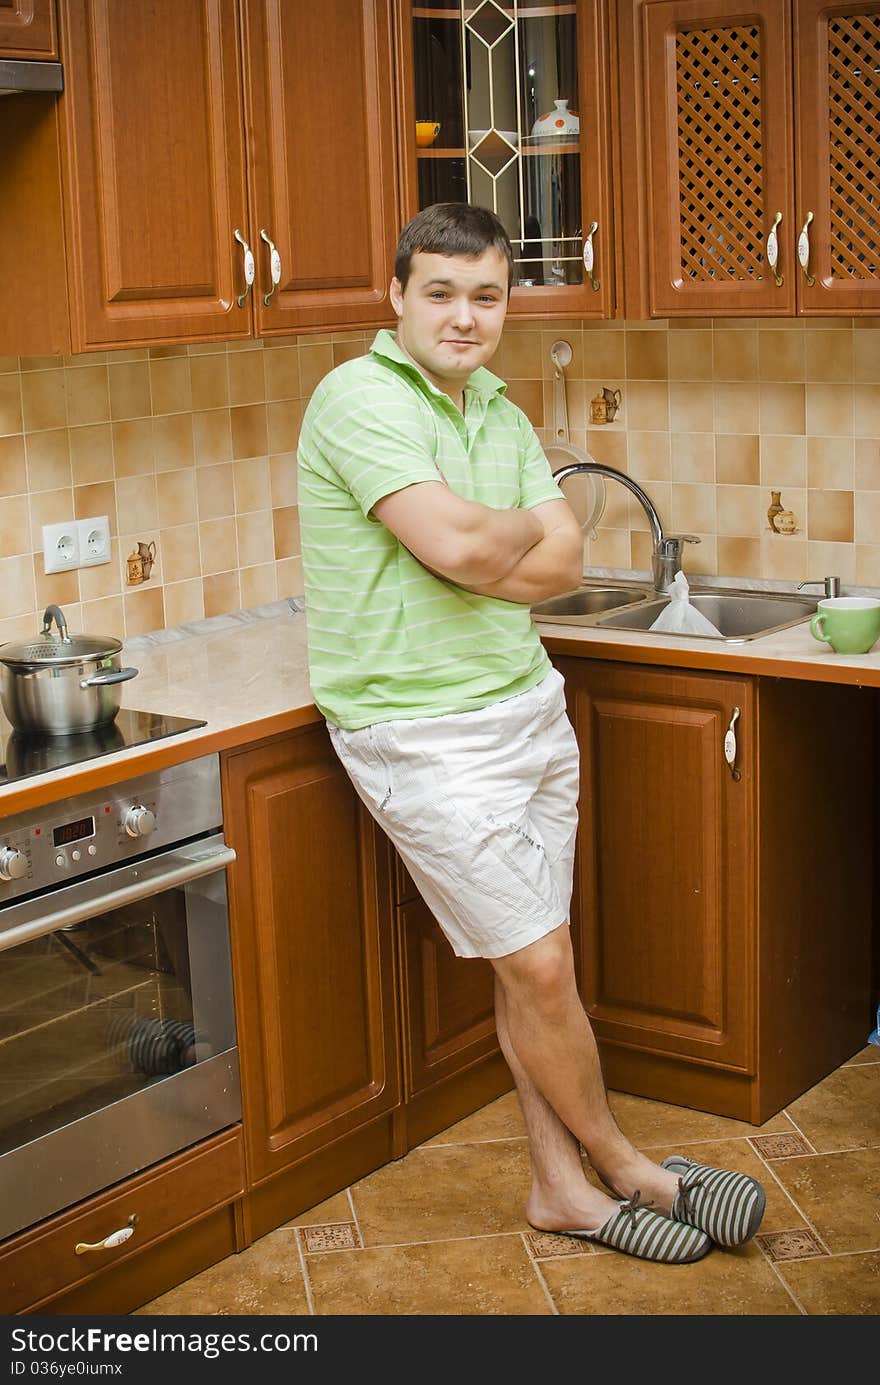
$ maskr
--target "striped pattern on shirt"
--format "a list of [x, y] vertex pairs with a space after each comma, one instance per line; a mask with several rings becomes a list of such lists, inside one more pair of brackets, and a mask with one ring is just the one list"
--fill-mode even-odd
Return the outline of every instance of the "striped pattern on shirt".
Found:
[[348, 730], [384, 720], [440, 715], [477, 709], [535, 686], [550, 666], [526, 606], [474, 594], [430, 574], [370, 510], [381, 498], [413, 483], [442, 479], [459, 495], [495, 508], [528, 508], [562, 496], [527, 416], [504, 396], [505, 383], [483, 368], [474, 372], [466, 386], [464, 415], [404, 356], [391, 332], [381, 331], [367, 355], [339, 366], [320, 382], [305, 413], [298, 452], [300, 516], [312, 695], [327, 720]]

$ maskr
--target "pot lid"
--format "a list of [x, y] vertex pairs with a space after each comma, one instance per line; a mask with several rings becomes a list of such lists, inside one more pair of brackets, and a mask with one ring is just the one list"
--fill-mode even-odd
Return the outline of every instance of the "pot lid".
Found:
[[122, 649], [122, 642], [116, 638], [76, 634], [64, 639], [57, 634], [38, 634], [33, 640], [8, 643], [0, 645], [0, 662], [9, 665], [48, 666], [59, 667], [79, 662], [85, 659], [98, 659], [116, 654]]

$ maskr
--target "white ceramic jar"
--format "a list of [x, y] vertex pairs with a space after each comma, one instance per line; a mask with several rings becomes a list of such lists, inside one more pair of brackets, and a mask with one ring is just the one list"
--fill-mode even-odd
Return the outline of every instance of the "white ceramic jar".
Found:
[[533, 136], [547, 136], [559, 138], [573, 137], [579, 134], [579, 119], [577, 113], [568, 110], [568, 99], [556, 99], [554, 103], [554, 110], [541, 116], [534, 122], [531, 132]]

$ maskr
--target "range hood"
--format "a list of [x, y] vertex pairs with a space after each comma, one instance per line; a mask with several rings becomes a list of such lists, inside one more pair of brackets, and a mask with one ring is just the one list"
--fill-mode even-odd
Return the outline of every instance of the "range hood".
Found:
[[63, 71], [61, 63], [53, 61], [37, 61], [1, 58], [0, 63], [0, 96], [24, 92], [61, 92], [63, 88]]

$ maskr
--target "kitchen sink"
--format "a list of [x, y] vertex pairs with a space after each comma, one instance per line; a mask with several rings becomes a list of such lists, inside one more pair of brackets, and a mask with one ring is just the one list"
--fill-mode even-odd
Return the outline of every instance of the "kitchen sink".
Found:
[[[817, 609], [817, 600], [772, 593], [726, 591], [708, 592], [691, 589], [690, 603], [720, 631], [718, 636], [682, 636], [686, 638], [718, 638], [730, 642], [741, 642], [765, 636], [807, 620]], [[584, 588], [552, 598], [533, 606], [533, 615], [540, 621], [650, 633], [654, 622], [669, 603], [668, 598], [658, 596], [652, 588], [598, 586]], [[656, 631], [660, 637], [683, 637], [668, 631]]]

